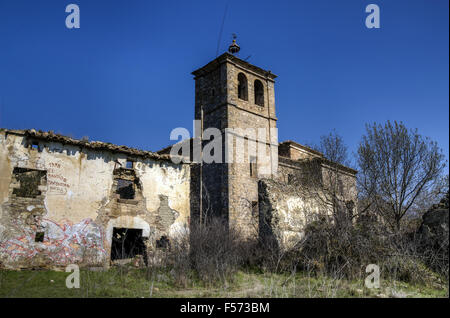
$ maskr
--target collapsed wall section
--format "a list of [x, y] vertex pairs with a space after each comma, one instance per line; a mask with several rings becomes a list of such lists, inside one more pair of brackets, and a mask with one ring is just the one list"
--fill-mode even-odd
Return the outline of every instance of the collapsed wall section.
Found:
[[312, 198], [302, 195], [296, 186], [270, 179], [261, 179], [258, 183], [259, 207], [259, 232], [260, 238], [264, 243], [280, 249], [288, 249], [294, 247], [303, 238], [305, 226], [318, 218], [320, 211], [319, 207]]

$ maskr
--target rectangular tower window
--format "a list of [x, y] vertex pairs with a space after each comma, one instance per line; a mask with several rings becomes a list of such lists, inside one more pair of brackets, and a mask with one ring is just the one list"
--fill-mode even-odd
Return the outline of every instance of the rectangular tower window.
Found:
[[250, 167], [249, 165], [250, 172], [250, 176], [252, 177], [256, 177], [257, 175], [257, 158], [255, 156], [251, 156], [249, 162], [250, 160]]

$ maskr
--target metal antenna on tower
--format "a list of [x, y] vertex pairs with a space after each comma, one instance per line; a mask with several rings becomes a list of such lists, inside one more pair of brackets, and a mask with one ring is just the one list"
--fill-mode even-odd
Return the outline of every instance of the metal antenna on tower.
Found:
[[225, 8], [222, 22], [220, 30], [219, 35], [217, 46], [216, 53], [216, 57], [218, 56], [222, 34], [223, 29], [226, 16], [228, 7], [228, 3], [227, 1]]

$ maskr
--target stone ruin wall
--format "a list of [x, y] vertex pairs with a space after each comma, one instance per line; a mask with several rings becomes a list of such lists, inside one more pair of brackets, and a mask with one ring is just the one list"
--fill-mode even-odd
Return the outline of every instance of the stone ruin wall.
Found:
[[[187, 230], [190, 216], [190, 171], [188, 165], [176, 165], [167, 160], [133, 157], [133, 169], [124, 169], [129, 154], [107, 151], [43, 140], [39, 140], [34, 147], [29, 145], [30, 139], [22, 135], [0, 131], [0, 267], [12, 268], [59, 267], [74, 263], [87, 266], [109, 266], [112, 232], [113, 227], [141, 229], [142, 235], [152, 242], [163, 236], [173, 238]], [[115, 190], [119, 179], [125, 180], [130, 179], [136, 183], [134, 200], [121, 199]], [[21, 187], [21, 183], [27, 187], [31, 184], [39, 185], [32, 190]], [[37, 235], [42, 236], [42, 241], [36, 243]]]
[[356, 175], [349, 170], [342, 169], [336, 172], [330, 172], [330, 167], [319, 158], [313, 158], [302, 160], [294, 160], [280, 156], [278, 174], [272, 179], [261, 179], [258, 183], [259, 207], [259, 228], [260, 238], [270, 244], [275, 244], [277, 248], [286, 249], [292, 248], [303, 238], [305, 226], [321, 217], [332, 217], [333, 213], [331, 196], [324, 188], [328, 182], [331, 173], [337, 176], [338, 191], [337, 196], [341, 202], [354, 202], [353, 213], [357, 213], [355, 209], [357, 200], [356, 183]]
[[260, 198], [259, 203], [259, 221], [260, 237], [263, 241], [272, 245], [275, 244], [277, 248], [284, 249], [288, 249], [295, 246], [303, 237], [305, 225], [317, 219], [320, 210], [312, 199], [305, 197], [300, 197], [298, 192], [295, 186], [271, 179], [261, 179], [258, 183], [258, 189]]

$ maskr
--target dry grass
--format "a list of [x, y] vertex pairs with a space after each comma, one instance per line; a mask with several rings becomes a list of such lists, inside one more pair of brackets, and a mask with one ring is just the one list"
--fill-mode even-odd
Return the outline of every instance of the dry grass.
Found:
[[198, 280], [191, 280], [183, 288], [176, 283], [176, 278], [167, 270], [156, 273], [148, 279], [146, 269], [138, 269], [129, 267], [126, 271], [115, 268], [102, 272], [81, 271], [80, 289], [68, 289], [65, 285], [65, 280], [68, 274], [64, 272], [44, 271], [0, 271], [0, 297], [4, 298], [17, 297], [127, 297], [137, 298], [166, 297], [172, 298], [185, 297], [189, 298], [202, 297], [220, 297], [224, 298], [247, 297], [255, 298], [264, 297], [277, 298], [281, 297], [306, 298], [348, 298], [373, 297], [377, 298], [394, 297], [448, 297], [448, 287], [444, 284], [433, 287], [422, 285], [415, 285], [393, 280], [382, 280], [380, 289], [369, 289], [364, 286], [364, 280], [333, 279], [327, 276], [310, 275], [301, 271], [292, 277], [287, 274], [263, 273], [255, 271], [239, 271], [233, 274], [233, 284], [209, 286]]

